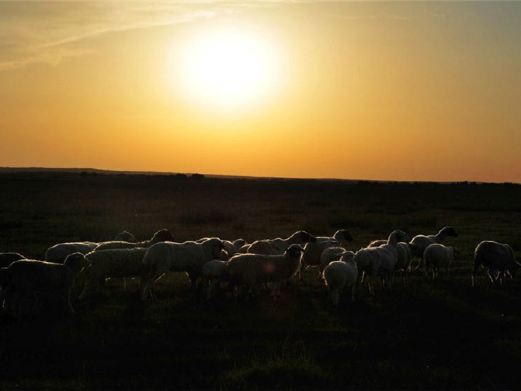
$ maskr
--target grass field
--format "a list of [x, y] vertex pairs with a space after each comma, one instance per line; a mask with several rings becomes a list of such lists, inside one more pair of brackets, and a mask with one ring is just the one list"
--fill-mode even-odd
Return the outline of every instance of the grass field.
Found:
[[289, 234], [300, 228], [315, 234], [331, 234], [338, 228], [348, 228], [355, 239], [355, 250], [372, 240], [384, 238], [395, 227], [412, 234], [433, 233], [446, 224], [456, 226], [461, 235], [449, 241], [461, 250], [451, 276], [433, 282], [415, 274], [405, 288], [398, 279], [391, 293], [378, 289], [373, 299], [362, 289], [357, 303], [344, 302], [338, 310], [331, 308], [324, 289], [315, 278], [316, 270], [307, 270], [304, 284], [293, 283], [277, 301], [262, 295], [253, 302], [218, 301], [204, 304], [190, 297], [187, 277], [176, 273], [158, 282], [159, 302], [144, 305], [139, 300], [136, 282], [126, 292], [118, 282], [109, 283], [103, 296], [93, 302], [78, 305], [78, 314], [70, 316], [59, 314], [17, 322], [5, 315], [0, 317], [0, 388], [83, 388], [87, 389], [146, 388], [298, 389], [335, 388], [515, 388], [521, 383], [521, 285], [517, 279], [500, 288], [489, 287], [483, 276], [476, 290], [469, 285], [473, 249], [480, 240], [491, 239], [509, 243], [521, 252], [521, 186], [511, 185], [378, 183], [330, 181], [215, 178], [187, 178], [163, 175], [116, 175], [51, 172], [0, 173], [0, 251], [16, 251], [40, 259], [49, 245], [63, 241], [109, 239], [124, 228], [144, 239], [160, 228], [167, 227], [179, 241], [213, 235], [231, 239], [242, 237], [248, 240]]

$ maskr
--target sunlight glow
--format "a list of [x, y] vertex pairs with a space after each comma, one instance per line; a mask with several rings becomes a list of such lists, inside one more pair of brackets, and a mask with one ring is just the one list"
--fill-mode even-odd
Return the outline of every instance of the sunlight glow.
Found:
[[198, 104], [203, 103], [209, 106], [220, 109], [236, 109], [250, 104], [259, 102], [273, 91], [277, 84], [278, 58], [273, 46], [256, 35], [236, 30], [221, 30], [212, 32], [206, 31], [198, 35], [181, 50], [178, 60], [178, 66], [177, 85], [181, 85], [184, 92], [189, 98]]

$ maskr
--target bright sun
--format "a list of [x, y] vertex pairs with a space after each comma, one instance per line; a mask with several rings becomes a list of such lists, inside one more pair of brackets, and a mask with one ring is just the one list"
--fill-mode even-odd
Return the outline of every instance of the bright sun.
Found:
[[201, 33], [183, 47], [178, 60], [178, 81], [182, 86], [185, 94], [198, 103], [203, 103], [219, 109], [236, 109], [259, 101], [271, 93], [276, 85], [276, 81], [278, 74], [278, 58], [272, 45], [259, 37], [242, 31], [232, 30], [221, 30]]

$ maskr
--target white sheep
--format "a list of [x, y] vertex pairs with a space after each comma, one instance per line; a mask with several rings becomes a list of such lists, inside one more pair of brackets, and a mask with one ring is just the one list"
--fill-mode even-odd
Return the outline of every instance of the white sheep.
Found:
[[76, 253], [86, 254], [92, 251], [97, 247], [99, 243], [86, 241], [87, 242], [72, 242], [60, 243], [52, 246], [48, 248], [45, 254], [45, 260], [51, 262], [61, 263], [65, 260], [67, 256], [71, 254]]
[[[397, 262], [395, 266], [395, 271], [401, 271], [402, 275], [402, 282], [405, 287], [407, 279], [407, 274], [410, 270], [413, 257], [411, 247], [409, 243], [405, 242], [398, 242], [397, 245]], [[379, 247], [387, 244], [387, 240], [375, 240], [369, 243], [368, 247]]]
[[510, 245], [493, 241], [482, 241], [476, 246], [474, 253], [474, 269], [472, 275], [472, 286], [475, 286], [475, 278], [480, 267], [483, 266], [487, 269], [487, 275], [492, 283], [499, 281], [500, 284], [502, 284], [504, 276], [509, 275], [513, 277], [518, 269], [521, 267], [520, 263], [516, 261], [513, 249]]
[[423, 256], [425, 264], [425, 272], [426, 276], [429, 268], [432, 272], [432, 279], [438, 278], [439, 274], [439, 269], [443, 267], [446, 271], [448, 277], [450, 266], [454, 260], [455, 252], [455, 248], [451, 246], [445, 246], [439, 243], [433, 243], [428, 246], [425, 250]]
[[347, 251], [344, 247], [335, 246], [325, 249], [322, 253], [320, 259], [320, 266], [319, 271], [321, 276], [323, 276], [323, 271], [331, 262], [340, 260], [343, 255], [347, 253]]
[[393, 274], [398, 261], [398, 253], [397, 246], [399, 242], [405, 239], [406, 235], [403, 231], [398, 230], [394, 230], [389, 236], [386, 244], [376, 247], [370, 247], [364, 248], [356, 252], [354, 258], [357, 263], [359, 271], [362, 273], [362, 280], [366, 274], [368, 278], [368, 288], [370, 293], [374, 295], [374, 289], [372, 289], [370, 278], [381, 277], [385, 287], [391, 288]]
[[428, 245], [435, 243], [443, 243], [448, 236], [457, 237], [458, 234], [454, 227], [447, 226], [442, 228], [437, 234], [433, 235], [418, 235], [412, 238], [409, 243], [410, 244], [413, 256], [420, 258], [422, 258], [424, 252]]
[[168, 229], [161, 229], [153, 234], [151, 239], [138, 242], [118, 241], [109, 241], [101, 243], [95, 248], [96, 251], [114, 249], [137, 248], [146, 248], [151, 246], [156, 243], [168, 241], [173, 241], [174, 239], [172, 235]]
[[3, 273], [2, 280], [7, 280], [7, 285], [4, 291], [6, 301], [10, 302], [9, 307], [14, 308], [18, 316], [24, 312], [22, 307], [24, 302], [28, 301], [32, 303], [33, 307], [39, 302], [39, 295], [44, 294], [52, 294], [65, 297], [70, 310], [74, 314], [74, 309], [72, 305], [72, 289], [75, 278], [84, 266], [85, 259], [83, 254], [79, 253], [75, 253], [67, 256], [63, 264], [34, 260], [30, 260], [24, 259], [13, 262]]
[[312, 235], [305, 231], [299, 230], [288, 237], [284, 239], [280, 238], [270, 239], [258, 240], [249, 245], [245, 248], [241, 248], [241, 252], [253, 253], [258, 254], [265, 254], [278, 255], [283, 253], [290, 245], [295, 244], [303, 244], [316, 241], [316, 238]]
[[247, 242], [243, 239], [237, 239], [233, 241], [225, 240], [223, 240], [223, 246], [229, 257], [230, 257], [238, 253], [242, 246], [243, 247], [246, 243]]
[[272, 283], [272, 296], [280, 296], [280, 283], [287, 281], [297, 272], [300, 262], [300, 256], [303, 248], [296, 244], [292, 244], [280, 255], [272, 255], [248, 253], [246, 254], [237, 254], [228, 261], [226, 273], [229, 280], [232, 286], [247, 287], [249, 294], [253, 294], [253, 290], [257, 284], [268, 283]]
[[334, 233], [332, 237], [316, 237], [316, 241], [318, 242], [325, 241], [329, 241], [333, 240], [337, 242], [339, 246], [346, 247], [347, 247], [349, 243], [353, 241], [353, 239], [351, 235], [348, 230], [344, 229], [339, 229]]
[[21, 259], [25, 259], [26, 257], [18, 253], [14, 252], [9, 252], [5, 253], [0, 253], [0, 267], [4, 267], [3, 268], [7, 267], [13, 262]]
[[209, 238], [201, 243], [190, 241], [181, 243], [169, 242], [160, 242], [155, 244], [148, 248], [143, 259], [146, 271], [145, 279], [142, 290], [142, 299], [145, 300], [154, 296], [153, 291], [153, 286], [154, 282], [167, 272], [186, 272], [191, 280], [192, 290], [196, 288], [197, 279], [200, 277], [204, 264], [218, 257], [223, 247], [221, 239], [215, 238]]
[[324, 270], [324, 282], [329, 291], [332, 302], [334, 306], [338, 306], [339, 301], [342, 294], [347, 288], [351, 288], [351, 298], [354, 303], [355, 299], [355, 294], [358, 278], [358, 269], [357, 264], [354, 260], [354, 253], [348, 250], [339, 260], [329, 263]]
[[134, 248], [130, 249], [116, 249], [96, 251], [87, 254], [85, 257], [89, 265], [85, 269], [85, 282], [83, 290], [79, 299], [83, 299], [89, 295], [99, 290], [100, 285], [104, 282], [106, 278], [131, 278], [136, 277], [143, 278], [145, 268], [144, 267], [143, 260], [146, 250], [145, 248]]

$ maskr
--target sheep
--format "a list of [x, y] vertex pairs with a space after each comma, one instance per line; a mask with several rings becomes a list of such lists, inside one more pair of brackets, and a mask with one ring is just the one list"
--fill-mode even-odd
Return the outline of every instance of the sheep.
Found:
[[145, 300], [150, 297], [153, 297], [153, 283], [164, 274], [171, 271], [176, 272], [186, 272], [191, 280], [192, 290], [196, 289], [196, 282], [202, 272], [202, 268], [204, 264], [218, 257], [223, 247], [222, 241], [218, 238], [210, 238], [200, 243], [189, 241], [181, 243], [169, 242], [170, 241], [157, 243], [148, 248], [143, 259], [145, 267], [145, 279], [142, 289], [142, 299]]
[[320, 260], [320, 264], [319, 271], [321, 276], [323, 277], [323, 272], [327, 265], [334, 261], [338, 260], [348, 251], [344, 247], [332, 246], [334, 247], [329, 247], [324, 250], [321, 255]]
[[433, 243], [428, 246], [425, 250], [423, 256], [425, 264], [425, 272], [426, 276], [429, 268], [432, 270], [432, 279], [438, 278], [439, 272], [439, 267], [445, 267], [447, 275], [449, 274], [449, 270], [450, 266], [454, 259], [455, 252], [455, 248], [451, 246], [445, 246], [439, 243]]
[[86, 241], [87, 242], [72, 242], [60, 243], [52, 246], [48, 248], [45, 254], [45, 260], [49, 262], [61, 263], [65, 260], [67, 256], [71, 254], [76, 253], [86, 254], [94, 250], [98, 245], [98, 243]]
[[412, 238], [409, 243], [410, 244], [413, 256], [420, 258], [422, 258], [424, 252], [428, 245], [435, 243], [443, 243], [448, 236], [457, 237], [458, 234], [454, 227], [446, 226], [441, 229], [437, 234], [433, 235], [418, 235]]
[[131, 249], [116, 249], [96, 251], [87, 254], [85, 257], [89, 264], [85, 269], [85, 284], [79, 299], [83, 299], [99, 289], [101, 283], [107, 278], [112, 278], [143, 277], [144, 269], [143, 260], [146, 248], [133, 248]]
[[72, 288], [76, 277], [83, 267], [86, 259], [82, 253], [74, 253], [67, 256], [63, 264], [34, 260], [23, 259], [14, 262], [2, 272], [2, 280], [7, 280], [7, 285], [5, 295], [6, 299], [11, 302], [11, 306], [15, 308], [19, 316], [22, 312], [22, 305], [23, 301], [28, 300], [33, 302], [33, 306], [37, 303], [39, 294], [55, 294], [66, 297], [68, 307], [73, 314], [75, 312], [72, 302]]
[[329, 263], [324, 270], [324, 281], [327, 288], [328, 288], [331, 299], [334, 306], [338, 306], [339, 301], [344, 289], [351, 288], [351, 298], [354, 303], [355, 299], [355, 294], [358, 277], [358, 269], [357, 264], [354, 260], [354, 253], [348, 250], [339, 260]]
[[[359, 271], [362, 272], [362, 277], [367, 274], [370, 277], [380, 276], [385, 287], [391, 288], [392, 278], [395, 268], [398, 262], [398, 251], [397, 246], [400, 241], [405, 239], [406, 235], [403, 231], [398, 230], [394, 230], [389, 236], [386, 244], [376, 247], [369, 247], [361, 249], [355, 253], [354, 259], [357, 263]], [[368, 287], [370, 294], [374, 295], [374, 289], [372, 289], [371, 283], [368, 279]]]
[[95, 249], [96, 251], [114, 249], [137, 248], [147, 248], [157, 243], [162, 242], [169, 241], [173, 241], [174, 239], [172, 235], [168, 229], [162, 229], [156, 232], [155, 232], [151, 239], [139, 242], [115, 241], [111, 241], [100, 243]]
[[[397, 262], [394, 269], [402, 272], [402, 282], [405, 287], [407, 279], [407, 274], [410, 270], [410, 266], [413, 258], [412, 254], [411, 245], [406, 242], [398, 242], [397, 245]], [[375, 247], [379, 247], [387, 244], [387, 240], [375, 240], [370, 242], [368, 246], [370, 248]]]
[[0, 253], [0, 267], [4, 267], [3, 268], [7, 267], [13, 262], [21, 259], [25, 259], [26, 257], [18, 253], [14, 252], [9, 252], [5, 253]]
[[335, 240], [340, 246], [346, 247], [349, 243], [353, 241], [353, 238], [347, 229], [340, 229], [335, 232], [332, 237], [317, 237], [316, 240], [318, 242]]
[[[321, 256], [323, 252], [327, 249], [331, 247], [338, 247], [339, 243], [335, 240], [321, 240], [317, 237], [317, 241], [308, 243], [304, 246], [304, 250], [301, 257], [301, 262], [300, 267], [298, 273], [299, 280], [302, 281], [303, 279], [303, 270], [310, 266], [321, 266]], [[318, 277], [320, 280], [322, 273], [322, 268], [320, 268]]]
[[244, 254], [237, 254], [228, 261], [226, 271], [229, 280], [233, 286], [237, 285], [246, 286], [251, 295], [256, 284], [263, 283], [273, 283], [272, 296], [280, 296], [280, 284], [284, 281], [289, 280], [298, 270], [300, 263], [300, 256], [304, 249], [300, 246], [296, 244], [292, 244], [281, 255], [259, 254], [250, 253]]
[[249, 245], [245, 248], [241, 248], [242, 252], [271, 255], [279, 255], [285, 252], [288, 247], [293, 244], [304, 244], [310, 242], [315, 242], [317, 238], [305, 231], [299, 230], [288, 237], [284, 239], [280, 238], [270, 239], [258, 240]]
[[115, 236], [114, 241], [137, 242], [135, 235], [127, 231], [122, 231]]
[[207, 290], [207, 299], [209, 300], [213, 295], [215, 287], [221, 281], [225, 279], [226, 275], [227, 262], [220, 259], [215, 259], [204, 264], [202, 268], [202, 278], [208, 283]]
[[476, 247], [474, 253], [474, 269], [472, 275], [472, 286], [475, 287], [475, 278], [481, 265], [485, 266], [487, 269], [487, 275], [492, 283], [498, 281], [502, 284], [504, 275], [509, 275], [513, 277], [521, 265], [520, 263], [516, 261], [513, 249], [510, 245], [493, 241], [481, 241]]

